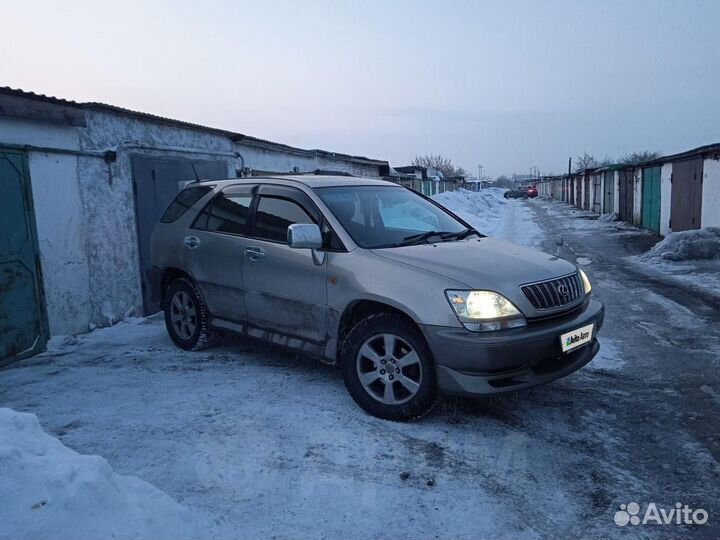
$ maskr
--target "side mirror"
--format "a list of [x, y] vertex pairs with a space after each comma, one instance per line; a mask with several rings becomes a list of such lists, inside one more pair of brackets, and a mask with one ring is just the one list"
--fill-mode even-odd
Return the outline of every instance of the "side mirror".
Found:
[[302, 249], [320, 249], [323, 245], [323, 240], [320, 228], [317, 224], [293, 224], [288, 227], [287, 236], [287, 240], [289, 248]]

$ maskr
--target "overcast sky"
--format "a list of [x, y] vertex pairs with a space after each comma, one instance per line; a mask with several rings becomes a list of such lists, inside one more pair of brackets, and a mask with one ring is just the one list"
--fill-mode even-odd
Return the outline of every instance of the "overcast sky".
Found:
[[544, 172], [563, 172], [568, 158], [586, 151], [600, 158], [645, 149], [671, 153], [720, 140], [720, 1], [541, 1], [519, 2], [442, 1], [312, 2], [308, 1], [80, 2], [2, 1], [0, 26], [0, 84], [82, 101], [99, 101], [236, 131], [302, 147], [327, 149], [389, 160], [394, 165], [406, 165], [416, 154], [441, 153], [474, 173], [481, 162], [490, 175], [525, 171], [536, 165]]

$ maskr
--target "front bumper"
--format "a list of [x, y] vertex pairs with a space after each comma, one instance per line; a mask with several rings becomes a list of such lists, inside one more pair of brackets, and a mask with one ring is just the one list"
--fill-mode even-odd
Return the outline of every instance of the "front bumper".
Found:
[[[590, 362], [600, 349], [596, 336], [602, 326], [604, 318], [604, 305], [594, 300], [589, 300], [582, 308], [566, 316], [530, 323], [527, 327], [485, 334], [471, 332], [459, 327], [424, 326], [423, 330], [435, 359], [439, 387], [443, 393], [451, 395], [484, 395], [518, 390], [551, 381], [570, 374]], [[592, 342], [564, 355], [560, 343], [560, 335], [591, 323], [595, 324]]]

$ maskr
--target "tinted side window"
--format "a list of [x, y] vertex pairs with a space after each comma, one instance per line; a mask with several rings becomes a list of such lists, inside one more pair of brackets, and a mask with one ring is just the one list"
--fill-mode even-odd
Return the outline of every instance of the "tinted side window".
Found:
[[199, 186], [183, 189], [176, 197], [163, 214], [160, 220], [163, 223], [170, 223], [175, 221], [179, 218], [190, 208], [204, 196], [213, 189], [212, 186]]
[[195, 224], [195, 228], [202, 229], [213, 232], [219, 232], [244, 235], [248, 233], [249, 215], [252, 198], [251, 194], [236, 195], [223, 193], [217, 197], [204, 209]]
[[255, 236], [264, 239], [283, 242], [287, 242], [287, 230], [289, 225], [298, 223], [305, 224], [310, 224], [314, 222], [313, 218], [300, 206], [296, 203], [286, 199], [261, 196], [256, 210], [255, 227]]

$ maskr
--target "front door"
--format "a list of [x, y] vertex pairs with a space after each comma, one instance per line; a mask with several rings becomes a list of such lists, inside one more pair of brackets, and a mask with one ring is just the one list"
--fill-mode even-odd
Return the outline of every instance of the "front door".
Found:
[[244, 268], [243, 273], [246, 304], [249, 324], [258, 328], [316, 343], [322, 343], [326, 340], [327, 324], [326, 319], [327, 301], [326, 278], [326, 263], [317, 265], [310, 249], [291, 249], [287, 244], [287, 230], [289, 225], [297, 223], [321, 223], [319, 213], [310, 200], [300, 189], [284, 186], [261, 185], [256, 203], [252, 236], [245, 251]]
[[25, 154], [0, 150], [0, 229], [0, 365], [43, 351], [48, 338], [47, 322], [44, 307], [32, 197]]

